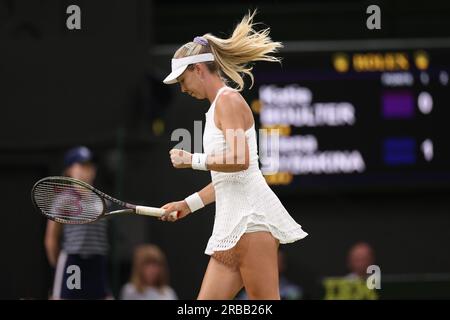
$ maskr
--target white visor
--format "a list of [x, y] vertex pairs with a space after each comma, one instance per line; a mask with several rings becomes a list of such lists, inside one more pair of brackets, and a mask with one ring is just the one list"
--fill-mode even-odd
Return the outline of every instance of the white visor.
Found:
[[172, 59], [171, 67], [172, 71], [163, 81], [166, 84], [173, 84], [177, 82], [177, 78], [184, 72], [189, 65], [197, 63], [210, 61], [214, 61], [214, 55], [211, 53], [206, 53], [202, 54], [189, 56], [177, 59]]

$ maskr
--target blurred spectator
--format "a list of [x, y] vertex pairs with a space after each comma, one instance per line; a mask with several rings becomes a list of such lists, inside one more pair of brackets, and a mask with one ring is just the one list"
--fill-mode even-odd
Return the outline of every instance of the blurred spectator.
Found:
[[[107, 252], [108, 248], [106, 219], [87, 224], [62, 224], [48, 220], [45, 236], [45, 248], [50, 265], [55, 268], [53, 291], [50, 298], [55, 299], [105, 299], [110, 297], [109, 288], [107, 282], [108, 277], [107, 270]], [[92, 161], [93, 156], [89, 149], [81, 146], [68, 150], [64, 157], [64, 175], [80, 180], [92, 185], [96, 176], [96, 167]], [[78, 266], [80, 271], [81, 288], [68, 288], [67, 280], [74, 272], [68, 272], [68, 267], [73, 265]], [[66, 196], [62, 193], [61, 197]]]
[[[281, 300], [299, 300], [303, 299], [303, 291], [301, 287], [293, 283], [285, 277], [286, 265], [286, 260], [283, 252], [279, 249], [278, 256], [279, 280], [279, 284], [280, 296]], [[248, 298], [244, 289], [237, 299], [242, 300], [247, 300]]]
[[324, 289], [323, 298], [326, 300], [372, 300], [380, 299], [377, 290], [373, 290], [368, 288], [366, 281], [369, 275], [367, 272], [367, 268], [375, 263], [375, 256], [374, 251], [368, 243], [364, 242], [356, 242], [350, 249], [347, 254], [347, 266], [350, 272], [345, 277], [327, 277], [322, 280], [322, 284]]
[[121, 293], [121, 300], [176, 300], [177, 296], [173, 289], [168, 285], [169, 279], [169, 275], [166, 258], [164, 254], [157, 246], [148, 244], [139, 246], [135, 249], [134, 253], [131, 278], [128, 283], [123, 286]]
[[374, 251], [368, 243], [364, 242], [358, 242], [352, 246], [348, 253], [347, 262], [350, 273], [346, 276], [349, 278], [357, 278], [366, 279], [368, 275], [367, 270], [369, 266], [374, 264], [375, 260], [375, 256]]

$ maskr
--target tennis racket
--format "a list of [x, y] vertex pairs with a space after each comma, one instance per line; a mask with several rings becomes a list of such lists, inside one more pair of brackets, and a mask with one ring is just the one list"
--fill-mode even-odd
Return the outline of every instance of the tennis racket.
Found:
[[[152, 207], [134, 205], [116, 199], [98, 190], [86, 183], [76, 179], [66, 177], [55, 176], [44, 178], [38, 181], [32, 188], [32, 201], [45, 217], [54, 221], [65, 224], [81, 224], [90, 223], [104, 217], [110, 216], [114, 214], [135, 214], [156, 217], [160, 217], [165, 213], [164, 209]], [[169, 214], [177, 216], [177, 212], [172, 212]]]

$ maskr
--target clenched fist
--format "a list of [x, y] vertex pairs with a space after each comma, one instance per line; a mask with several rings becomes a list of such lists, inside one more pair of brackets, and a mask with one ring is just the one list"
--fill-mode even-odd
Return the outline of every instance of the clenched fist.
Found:
[[192, 154], [186, 151], [179, 149], [173, 149], [169, 151], [170, 157], [173, 167], [178, 168], [190, 168], [192, 167], [191, 162], [192, 164]]

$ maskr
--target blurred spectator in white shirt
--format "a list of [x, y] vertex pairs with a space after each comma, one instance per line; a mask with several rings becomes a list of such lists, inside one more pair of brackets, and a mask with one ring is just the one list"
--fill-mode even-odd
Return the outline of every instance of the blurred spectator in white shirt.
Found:
[[147, 244], [138, 246], [135, 250], [134, 253], [131, 278], [128, 283], [123, 286], [120, 297], [123, 300], [176, 300], [177, 296], [173, 289], [168, 284], [168, 268], [165, 255], [160, 249], [160, 248], [154, 245]]

